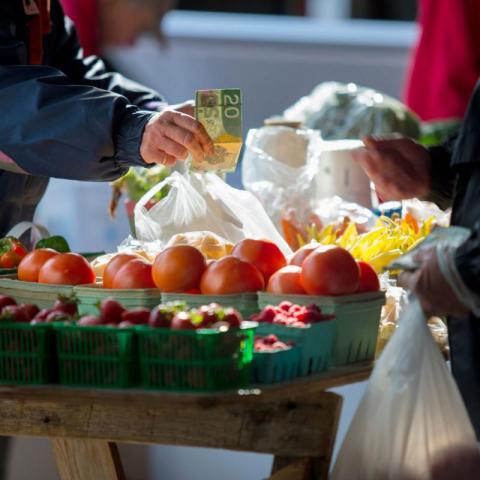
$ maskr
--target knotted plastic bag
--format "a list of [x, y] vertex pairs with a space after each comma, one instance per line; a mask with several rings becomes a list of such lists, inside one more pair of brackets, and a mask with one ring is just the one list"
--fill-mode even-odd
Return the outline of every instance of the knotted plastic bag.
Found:
[[369, 381], [367, 388], [345, 438], [332, 473], [332, 480], [432, 480], [430, 469], [434, 461], [460, 447], [476, 449], [475, 435], [457, 387], [428, 329], [427, 324], [419, 303], [416, 299], [403, 312], [399, 320], [399, 326], [377, 362]]

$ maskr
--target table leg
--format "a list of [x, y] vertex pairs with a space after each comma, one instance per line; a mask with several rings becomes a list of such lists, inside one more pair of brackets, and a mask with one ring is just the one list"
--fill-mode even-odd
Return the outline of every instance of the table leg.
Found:
[[125, 480], [121, 463], [116, 444], [104, 441], [80, 439], [54, 438], [51, 440], [60, 478], [64, 480]]
[[343, 399], [341, 396], [335, 396], [336, 400], [332, 405], [330, 409], [330, 416], [331, 420], [328, 426], [326, 424], [324, 428], [329, 428], [330, 433], [328, 446], [324, 453], [320, 456], [314, 457], [299, 457], [275, 456], [272, 468], [272, 474], [269, 480], [328, 480], [330, 465], [334, 447]]

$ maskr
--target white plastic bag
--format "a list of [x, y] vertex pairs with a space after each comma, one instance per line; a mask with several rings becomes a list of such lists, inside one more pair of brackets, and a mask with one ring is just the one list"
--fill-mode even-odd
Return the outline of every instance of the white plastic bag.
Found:
[[[291, 250], [275, 228], [259, 201], [250, 192], [234, 189], [213, 173], [201, 174], [192, 173], [184, 175], [175, 172], [154, 187], [140, 199], [135, 208], [135, 227], [138, 240], [150, 241], [157, 240], [165, 244], [176, 234], [204, 230], [212, 232], [235, 244], [244, 238], [263, 238], [275, 242], [285, 255], [291, 255]], [[146, 204], [156, 193], [167, 185], [170, 187], [169, 194], [147, 211]]]
[[282, 213], [285, 209], [294, 208], [298, 217], [304, 218], [310, 212], [316, 196], [315, 167], [309, 160], [312, 156], [312, 151], [318, 143], [320, 139], [318, 132], [303, 130], [295, 130], [289, 127], [277, 126], [269, 126], [258, 129], [249, 130], [242, 162], [242, 180], [245, 188], [257, 197], [276, 226], [279, 226]]
[[457, 387], [429, 331], [419, 303], [416, 299], [401, 314], [399, 325], [376, 365], [370, 379], [365, 393], [348, 431], [333, 470], [332, 480], [430, 480], [431, 461], [451, 449], [459, 447], [476, 448], [475, 435]]

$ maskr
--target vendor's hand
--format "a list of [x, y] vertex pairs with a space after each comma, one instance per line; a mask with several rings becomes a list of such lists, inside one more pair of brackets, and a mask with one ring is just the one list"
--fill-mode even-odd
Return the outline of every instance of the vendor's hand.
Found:
[[193, 100], [188, 100], [179, 104], [169, 105], [168, 109], [183, 113], [193, 117], [195, 116], [195, 101]]
[[453, 447], [439, 453], [434, 459], [431, 471], [431, 480], [455, 480], [472, 479], [477, 478], [480, 471], [480, 453], [478, 448], [470, 447]]
[[175, 164], [176, 160], [186, 160], [189, 152], [197, 160], [202, 161], [206, 155], [214, 155], [214, 146], [204, 127], [192, 117], [186, 114], [168, 109], [153, 116], [146, 125], [143, 135], [140, 148], [140, 153], [144, 161], [149, 164], [154, 163], [170, 166]]
[[456, 296], [448, 281], [444, 277], [439, 267], [436, 248], [433, 247], [428, 249], [419, 250], [415, 258], [421, 265], [419, 269], [413, 272], [404, 272], [399, 277], [399, 285], [414, 292], [418, 298], [423, 309], [427, 317], [434, 315], [442, 316], [447, 315], [465, 316], [469, 314], [469, 311]]
[[419, 144], [408, 138], [381, 140], [370, 136], [363, 139], [365, 146], [354, 151], [352, 156], [358, 162], [375, 185], [378, 196], [384, 201], [391, 200], [399, 200], [409, 198], [425, 196], [430, 189], [431, 177], [430, 165], [431, 163], [429, 151]]

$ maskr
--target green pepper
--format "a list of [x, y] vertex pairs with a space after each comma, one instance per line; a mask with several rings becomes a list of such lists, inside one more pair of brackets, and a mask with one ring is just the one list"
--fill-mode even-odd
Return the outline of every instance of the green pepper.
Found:
[[50, 248], [60, 253], [66, 253], [71, 251], [68, 243], [64, 237], [60, 236], [52, 236], [41, 240], [36, 244], [35, 249], [46, 248]]

